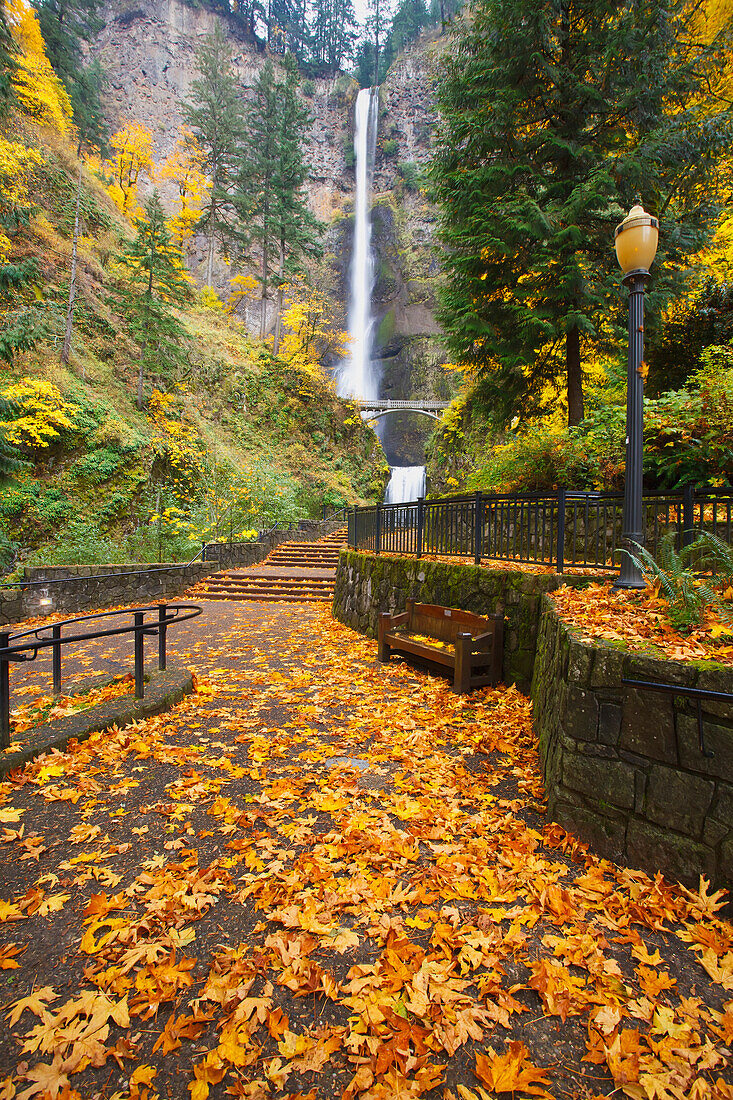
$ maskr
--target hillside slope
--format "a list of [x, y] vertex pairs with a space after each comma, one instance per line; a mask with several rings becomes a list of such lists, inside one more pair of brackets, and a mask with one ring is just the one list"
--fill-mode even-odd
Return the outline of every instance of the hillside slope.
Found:
[[[14, 417], [26, 464], [13, 470], [0, 484], [0, 539], [5, 565], [28, 560], [113, 560], [186, 554], [204, 538], [320, 513], [321, 507], [373, 499], [382, 492], [387, 472], [379, 442], [350, 405], [336, 398], [325, 378], [277, 359], [223, 311], [219, 302], [196, 293], [178, 315], [187, 333], [181, 367], [145, 379], [145, 409], [134, 404], [139, 350], [129, 336], [114, 293], [125, 282], [117, 261], [124, 242], [134, 236], [133, 226], [121, 216], [88, 166], [82, 166], [81, 217], [73, 354], [68, 369], [58, 362], [64, 329], [79, 162], [67, 137], [35, 123], [16, 109], [6, 120], [3, 131], [37, 152], [38, 163], [26, 173], [25, 211], [10, 235], [9, 263], [35, 262], [37, 274], [21, 288], [0, 290], [0, 325], [5, 331], [21, 322], [45, 333], [31, 350], [17, 351], [3, 368], [0, 392], [21, 393]], [[57, 418], [56, 434], [34, 436], [33, 425], [52, 425]], [[23, 380], [24, 391], [10, 388]]]

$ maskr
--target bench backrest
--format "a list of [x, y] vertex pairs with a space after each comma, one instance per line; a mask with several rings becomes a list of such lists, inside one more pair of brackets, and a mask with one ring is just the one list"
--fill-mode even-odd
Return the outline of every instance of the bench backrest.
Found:
[[406, 609], [409, 615], [408, 626], [409, 630], [418, 634], [423, 634], [447, 642], [454, 643], [458, 633], [470, 633], [474, 636], [494, 631], [496, 626], [496, 618], [484, 618], [463, 610], [419, 603], [413, 600], [406, 600]]

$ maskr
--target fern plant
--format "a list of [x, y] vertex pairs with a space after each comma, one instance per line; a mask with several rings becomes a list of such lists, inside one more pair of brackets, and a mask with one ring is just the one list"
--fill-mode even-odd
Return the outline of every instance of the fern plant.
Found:
[[[679, 550], [676, 548], [677, 532], [668, 532], [661, 541], [656, 557], [640, 544], [634, 544], [635, 552], [624, 550], [650, 583], [657, 583], [667, 600], [670, 622], [679, 629], [689, 630], [702, 624], [707, 609], [711, 606], [723, 623], [733, 626], [733, 604], [726, 599], [726, 594], [733, 586], [733, 548], [717, 536], [703, 531], [693, 542]], [[711, 581], [706, 574], [710, 574], [718, 580]]]

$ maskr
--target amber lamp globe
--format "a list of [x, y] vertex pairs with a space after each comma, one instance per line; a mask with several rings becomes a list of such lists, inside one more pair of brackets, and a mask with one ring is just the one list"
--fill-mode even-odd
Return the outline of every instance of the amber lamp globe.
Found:
[[624, 275], [637, 271], [648, 272], [655, 258], [658, 242], [658, 220], [649, 214], [639, 205], [635, 205], [621, 224], [615, 228], [615, 246], [617, 258]]

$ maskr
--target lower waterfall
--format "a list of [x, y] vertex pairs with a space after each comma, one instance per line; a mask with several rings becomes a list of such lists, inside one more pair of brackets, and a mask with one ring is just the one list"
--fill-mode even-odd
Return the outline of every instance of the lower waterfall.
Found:
[[391, 477], [386, 489], [384, 501], [385, 504], [396, 504], [414, 501], [425, 495], [426, 481], [426, 466], [411, 466], [401, 467], [397, 466], [391, 468]]

